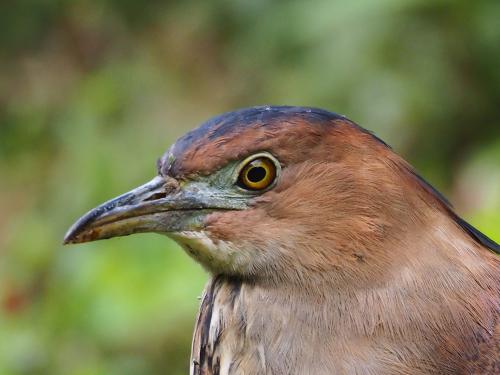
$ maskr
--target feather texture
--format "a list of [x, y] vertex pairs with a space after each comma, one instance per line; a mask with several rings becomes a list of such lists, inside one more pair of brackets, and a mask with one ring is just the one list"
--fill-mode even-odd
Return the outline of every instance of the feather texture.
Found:
[[[498, 245], [457, 215], [449, 202], [382, 141], [342, 116], [311, 108], [289, 107], [257, 107], [219, 116], [182, 138], [159, 162], [160, 174], [181, 180], [212, 173], [228, 163], [262, 151], [269, 152], [281, 162], [282, 172], [274, 188], [255, 198], [247, 210], [214, 212], [205, 218], [202, 240], [193, 245], [203, 247], [190, 253], [214, 275], [204, 292], [193, 339], [191, 375], [276, 374], [500, 374], [499, 348], [500, 268]], [[226, 262], [213, 262], [226, 255]]]

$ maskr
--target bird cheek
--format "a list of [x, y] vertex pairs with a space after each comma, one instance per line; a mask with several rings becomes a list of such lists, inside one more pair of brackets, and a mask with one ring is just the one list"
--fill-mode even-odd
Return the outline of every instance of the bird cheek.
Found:
[[209, 215], [205, 218], [205, 227], [213, 239], [232, 242], [236, 244], [241, 243], [260, 241], [262, 238], [259, 228], [265, 218], [261, 210], [253, 208], [242, 211], [236, 211], [216, 212]]

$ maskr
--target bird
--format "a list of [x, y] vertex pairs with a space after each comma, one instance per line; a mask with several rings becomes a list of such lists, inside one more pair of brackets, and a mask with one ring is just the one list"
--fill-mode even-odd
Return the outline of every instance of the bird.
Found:
[[210, 277], [202, 296], [193, 336], [190, 365], [190, 375], [264, 374], [500, 374], [500, 311], [499, 245], [461, 218], [446, 199], [384, 141], [342, 115], [316, 108], [288, 106], [258, 106], [232, 111], [215, 117], [179, 138], [157, 162], [157, 175], [150, 182], [104, 203], [81, 217], [66, 233], [64, 244], [79, 243], [145, 232], [161, 233], [174, 240], [209, 273]]

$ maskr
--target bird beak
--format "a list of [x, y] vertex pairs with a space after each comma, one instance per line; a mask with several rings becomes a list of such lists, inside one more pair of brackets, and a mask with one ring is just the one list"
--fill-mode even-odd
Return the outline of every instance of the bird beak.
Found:
[[131, 191], [106, 202], [90, 211], [75, 222], [67, 232], [64, 239], [64, 244], [81, 243], [144, 232], [171, 233], [186, 231], [200, 230], [203, 226], [203, 219], [207, 214], [216, 210], [227, 210], [242, 209], [246, 207], [245, 201], [235, 199], [228, 199], [228, 196], [217, 189], [204, 184], [185, 188], [180, 188], [176, 180], [171, 179], [176, 183], [176, 187], [172, 188], [167, 179], [159, 176], [149, 182]]

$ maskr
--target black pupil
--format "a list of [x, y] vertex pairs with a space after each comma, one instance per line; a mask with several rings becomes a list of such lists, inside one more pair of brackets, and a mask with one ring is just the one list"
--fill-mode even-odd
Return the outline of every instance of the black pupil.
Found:
[[247, 178], [250, 182], [255, 183], [262, 181], [266, 176], [266, 170], [262, 167], [254, 167], [249, 170], [247, 174]]

